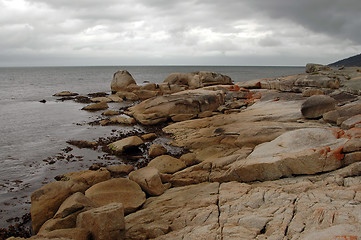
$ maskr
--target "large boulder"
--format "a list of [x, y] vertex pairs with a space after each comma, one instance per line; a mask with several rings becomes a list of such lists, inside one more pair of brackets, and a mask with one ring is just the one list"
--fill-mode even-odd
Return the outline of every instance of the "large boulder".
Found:
[[117, 240], [123, 239], [122, 232], [125, 228], [124, 215], [124, 211], [122, 203], [113, 203], [108, 205], [86, 211], [78, 215], [77, 220], [77, 227], [86, 229], [91, 232], [94, 240], [107, 240], [112, 239]]
[[301, 112], [305, 118], [313, 119], [322, 117], [323, 114], [330, 111], [335, 109], [336, 101], [336, 100], [329, 96], [323, 95], [314, 95], [310, 97], [302, 104], [301, 108]]
[[124, 212], [129, 213], [134, 211], [140, 207], [145, 201], [145, 194], [137, 183], [131, 180], [123, 178], [116, 178], [100, 183], [99, 183], [86, 190], [85, 195], [87, 197], [93, 201], [100, 206], [104, 206], [111, 203], [122, 203], [124, 207]]
[[136, 82], [132, 76], [128, 71], [124, 70], [121, 70], [114, 73], [113, 78], [111, 82], [111, 90], [113, 93], [116, 92], [120, 91], [125, 90], [131, 85], [136, 85]]
[[31, 194], [31, 210], [32, 225], [34, 233], [37, 233], [42, 225], [49, 219], [53, 217], [58, 210], [60, 206], [64, 201], [66, 199], [74, 193], [77, 192], [83, 192], [87, 189], [88, 185], [83, 183], [78, 183], [71, 181], [59, 181], [50, 183], [38, 189]]
[[133, 107], [129, 108], [129, 114], [136, 118], [136, 120], [145, 125], [151, 125], [166, 121], [171, 118], [176, 119], [181, 116], [187, 115], [189, 120], [189, 116], [195, 117], [199, 114], [206, 111], [215, 111], [220, 105], [224, 104], [224, 95], [222, 91], [214, 91], [198, 89], [199, 90], [190, 90], [177, 93], [170, 95], [162, 96], [146, 100]]
[[129, 175], [129, 179], [134, 181], [139, 184], [144, 191], [150, 195], [157, 196], [162, 194], [165, 190], [165, 188], [162, 183], [158, 169], [150, 167], [145, 167], [132, 172]]

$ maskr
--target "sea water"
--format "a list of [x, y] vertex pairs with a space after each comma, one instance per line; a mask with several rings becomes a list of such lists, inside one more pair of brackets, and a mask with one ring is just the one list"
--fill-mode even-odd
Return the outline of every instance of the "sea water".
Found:
[[[304, 71], [304, 67], [249, 67], [227, 66], [104, 66], [100, 67], [60, 67], [0, 68], [0, 227], [4, 227], [14, 222], [5, 220], [14, 217], [20, 217], [30, 210], [30, 194], [36, 189], [53, 180], [56, 175], [89, 168], [91, 164], [98, 161], [101, 153], [88, 150], [84, 150], [80, 153], [74, 150], [74, 154], [87, 155], [80, 161], [58, 161], [52, 164], [45, 161], [48, 157], [52, 157], [68, 146], [66, 140], [95, 140], [99, 137], [105, 137], [111, 134], [115, 126], [90, 126], [88, 123], [96, 119], [99, 113], [94, 113], [80, 110], [84, 104], [67, 101], [61, 102], [51, 95], [55, 93], [66, 90], [84, 95], [95, 92], [105, 92], [110, 93], [110, 84], [113, 74], [119, 70], [128, 70], [139, 84], [150, 83], [161, 83], [170, 73], [179, 72], [211, 71], [228, 75], [236, 82], [262, 78], [277, 77], [300, 73]], [[127, 103], [109, 104], [114, 110], [124, 107]], [[46, 103], [38, 102], [44, 99]]]

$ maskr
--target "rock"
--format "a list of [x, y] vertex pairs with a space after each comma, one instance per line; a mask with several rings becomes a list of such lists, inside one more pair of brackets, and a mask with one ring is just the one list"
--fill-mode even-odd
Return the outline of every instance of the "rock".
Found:
[[346, 166], [351, 164], [357, 162], [361, 161], [361, 151], [356, 151], [358, 152], [354, 152], [345, 154], [344, 160], [342, 161], [344, 161], [344, 165], [346, 165]]
[[159, 197], [149, 198], [142, 209], [125, 217], [125, 239], [206, 239], [216, 239], [218, 226], [218, 215], [219, 213], [217, 204], [218, 200], [217, 194], [219, 187], [219, 183], [205, 183], [203, 184], [169, 189]]
[[158, 137], [156, 133], [147, 133], [149, 134], [145, 134], [140, 137], [145, 141], [150, 141], [156, 139]]
[[110, 172], [113, 177], [122, 177], [127, 175], [132, 171], [134, 170], [134, 166], [132, 165], [127, 165], [121, 164], [123, 165], [118, 165], [108, 166], [107, 169]]
[[280, 136], [271, 142], [262, 144], [256, 147], [252, 153], [245, 159], [240, 159], [231, 165], [225, 174], [223, 180], [252, 181], [259, 180], [264, 181], [277, 179], [286, 176], [305, 174], [311, 174], [334, 170], [343, 166], [343, 154], [341, 154], [342, 147], [349, 140], [345, 138], [339, 138], [332, 129], [312, 128], [308, 129], [301, 129], [288, 132]]
[[136, 93], [123, 91], [119, 91], [115, 94], [122, 99], [125, 99], [129, 101], [138, 101], [139, 99], [138, 95], [134, 94]]
[[105, 92], [93, 92], [95, 93], [91, 93], [87, 94], [88, 96], [93, 98], [98, 97], [106, 97], [109, 95]]
[[185, 163], [182, 161], [176, 158], [172, 157], [168, 155], [163, 155], [155, 158], [148, 163], [148, 166], [151, 167], [158, 169], [160, 173], [174, 173], [186, 167]]
[[104, 110], [110, 107], [108, 105], [106, 102], [98, 102], [100, 103], [96, 103], [88, 105], [82, 108], [82, 110], [94, 111], [103, 110]]
[[361, 114], [359, 114], [354, 116], [353, 116], [342, 122], [341, 127], [343, 129], [349, 129], [355, 127], [356, 125], [360, 125], [361, 127]]
[[117, 95], [111, 95], [107, 97], [113, 102], [123, 102], [123, 99], [121, 98]]
[[112, 101], [110, 98], [106, 97], [97, 97], [89, 99], [93, 102], [106, 102], [107, 103]]
[[324, 95], [315, 95], [310, 97], [303, 103], [301, 107], [301, 111], [302, 113], [305, 118], [313, 119], [321, 117], [325, 113], [335, 109], [335, 107], [336, 101], [332, 98], [328, 96]]
[[137, 183], [128, 179], [122, 178], [116, 178], [100, 183], [99, 183], [86, 190], [85, 195], [87, 197], [93, 201], [100, 206], [104, 206], [111, 203], [122, 203], [126, 214], [134, 211], [140, 207], [145, 201], [145, 194]]
[[184, 73], [170, 73], [163, 82], [166, 83], [170, 84], [183, 85], [188, 85], [188, 74]]
[[199, 163], [199, 160], [197, 158], [195, 153], [187, 153], [183, 155], [180, 157], [180, 161], [181, 159], [186, 165], [187, 166], [191, 166]]
[[360, 228], [359, 227], [351, 226], [347, 224], [339, 224], [341, 225], [337, 225], [320, 230], [312, 231], [307, 234], [302, 234], [302, 239], [307, 240], [315, 240], [313, 239], [322, 240], [336, 239], [355, 240], [361, 238]]
[[202, 112], [215, 110], [224, 103], [224, 94], [220, 91], [198, 90], [193, 90], [189, 91], [185, 91], [175, 94], [157, 97], [153, 99], [148, 99], [133, 107], [129, 108], [129, 114], [136, 118], [139, 122], [145, 125], [151, 125], [159, 123], [165, 121], [173, 116], [187, 114], [187, 116], [193, 115], [196, 116]]
[[94, 240], [107, 240], [112, 239], [116, 240], [124, 239], [121, 232], [125, 229], [124, 216], [124, 211], [122, 203], [113, 203], [108, 205], [86, 211], [78, 215], [77, 220], [77, 227], [86, 229], [91, 232]]
[[306, 64], [306, 70], [305, 68], [306, 73], [313, 73], [321, 71], [329, 71], [330, 69], [329, 67], [324, 65], [318, 64], [317, 64], [310, 63]]
[[360, 151], [361, 149], [361, 139], [359, 138], [353, 138], [351, 139], [347, 142], [343, 148], [343, 152], [346, 153], [348, 153], [356, 151]]
[[79, 94], [77, 93], [73, 93], [69, 91], [64, 91], [57, 93], [52, 96], [63, 97], [72, 96], [76, 96]]
[[134, 92], [138, 97], [141, 100], [143, 100], [155, 97], [157, 96], [159, 92], [157, 91], [155, 91], [142, 89], [140, 90], [138, 90]]
[[124, 70], [117, 71], [119, 72], [114, 73], [113, 78], [111, 82], [111, 90], [112, 92], [116, 92], [124, 90], [128, 87], [133, 84], [136, 85], [136, 82], [132, 76], [128, 71]]
[[93, 141], [76, 140], [71, 140], [67, 141], [67, 143], [80, 148], [88, 148], [95, 149], [97, 147], [98, 143]]
[[109, 148], [114, 151], [118, 153], [122, 153], [127, 150], [141, 145], [145, 142], [139, 137], [137, 136], [131, 136], [112, 143], [108, 145]]
[[142, 168], [132, 172], [129, 175], [129, 179], [134, 181], [139, 184], [142, 189], [148, 194], [154, 196], [158, 196], [164, 193], [165, 189], [165, 188], [162, 183], [158, 169], [154, 168], [147, 166], [149, 167]]
[[307, 89], [303, 89], [302, 92], [302, 93], [304, 97], [310, 97], [314, 95], [325, 95], [325, 91], [322, 90], [317, 88], [305, 88]]
[[49, 219], [53, 217], [62, 203], [71, 195], [76, 192], [84, 192], [88, 186], [82, 183], [76, 183], [72, 181], [59, 181], [50, 183], [38, 189], [31, 194], [31, 210], [32, 225], [34, 233], [37, 233], [42, 225]]
[[95, 171], [91, 170], [87, 170], [76, 172], [72, 172], [61, 175], [56, 177], [57, 180], [64, 181], [72, 181], [78, 183], [82, 183], [89, 187], [100, 182], [102, 182], [110, 179], [111, 177], [110, 172], [108, 171], [104, 168], [100, 168], [99, 170]]
[[110, 118], [110, 122], [109, 123], [117, 124], [121, 124], [132, 125], [136, 123], [136, 120], [135, 119], [130, 117], [130, 119], [128, 116], [128, 118], [120, 116], [116, 116], [118, 117], [114, 117]]
[[234, 83], [237, 85], [241, 88], [252, 89], [257, 89], [261, 88], [261, 83], [262, 79], [255, 79], [253, 80], [245, 81]]
[[155, 144], [151, 145], [151, 146], [149, 150], [149, 157], [153, 158], [161, 155], [165, 155], [167, 153], [167, 149], [163, 146], [160, 144]]
[[110, 116], [119, 115], [120, 114], [119, 111], [109, 110], [106, 111], [101, 114], [105, 116]]
[[77, 212], [86, 210], [88, 209], [97, 207], [97, 205], [89, 199], [82, 193], [80, 192], [76, 192], [65, 200], [61, 205], [55, 215], [54, 218], [64, 218], [68, 216]]
[[189, 120], [198, 116], [195, 114], [175, 114], [171, 116], [171, 120], [175, 122], [177, 122]]
[[157, 87], [158, 86], [154, 83], [150, 83], [146, 84], [142, 86], [141, 85], [141, 90], [145, 90], [156, 91]]
[[353, 103], [345, 105], [341, 107], [339, 107], [334, 110], [324, 114], [323, 117], [323, 119], [327, 122], [334, 123], [338, 123], [336, 124], [341, 125], [343, 121], [351, 117], [356, 115], [361, 114], [361, 103], [357, 102], [355, 103]]
[[29, 239], [36, 239], [40, 240], [51, 239], [58, 240], [62, 239], [71, 240], [87, 240], [91, 239], [91, 233], [87, 230], [83, 228], [70, 228], [66, 229], [60, 229], [38, 235]]
[[92, 208], [99, 207], [89, 199], [85, 197], [83, 193], [77, 192], [72, 195], [65, 200], [61, 205], [53, 218], [44, 223], [40, 229], [38, 234], [41, 234], [59, 229], [72, 228], [76, 228], [76, 219], [79, 213], [88, 210]]

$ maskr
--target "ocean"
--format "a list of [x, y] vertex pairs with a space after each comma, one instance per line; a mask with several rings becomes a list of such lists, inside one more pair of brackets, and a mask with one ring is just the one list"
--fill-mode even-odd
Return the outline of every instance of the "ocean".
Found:
[[[277, 77], [300, 73], [304, 72], [304, 67], [255, 67], [221, 66], [103, 66], [99, 67], [24, 67], [0, 68], [0, 210], [0, 227], [5, 227], [16, 222], [16, 217], [20, 217], [30, 211], [30, 198], [31, 192], [45, 184], [52, 181], [55, 176], [68, 172], [87, 169], [94, 163], [100, 163], [104, 154], [100, 149], [96, 151], [72, 147], [73, 151], [65, 154], [65, 149], [70, 146], [66, 140], [95, 140], [101, 137], [112, 136], [115, 126], [94, 126], [87, 124], [96, 120], [99, 114], [80, 110], [85, 104], [68, 101], [59, 101], [53, 94], [65, 90], [85, 95], [96, 92], [105, 92], [110, 93], [110, 84], [113, 74], [119, 70], [128, 70], [139, 85], [147, 82], [160, 83], [172, 72], [212, 71], [228, 75], [236, 82], [262, 78]], [[130, 103], [110, 103], [110, 109], [118, 109]], [[143, 130], [139, 125], [134, 127], [115, 127], [125, 132], [135, 129]], [[123, 159], [108, 159], [106, 164], [120, 164]], [[66, 154], [71, 154], [78, 157], [78, 161], [66, 160]], [[44, 98], [47, 103], [40, 103]], [[53, 162], [49, 159], [58, 159]]]

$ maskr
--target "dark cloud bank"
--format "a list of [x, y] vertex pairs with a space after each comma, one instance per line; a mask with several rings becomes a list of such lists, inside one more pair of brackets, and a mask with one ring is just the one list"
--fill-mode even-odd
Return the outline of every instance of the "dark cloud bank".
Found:
[[150, 0], [93, 0], [83, 1], [61, 0], [0, 0], [0, 66], [46, 65], [147, 65], [169, 64], [210, 65], [303, 65], [308, 62], [317, 62], [326, 64], [360, 52], [361, 40], [361, 3], [357, 0], [290, 0], [248, 1], [242, 0], [206, 1], [186, 0], [182, 1]]

